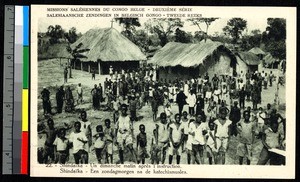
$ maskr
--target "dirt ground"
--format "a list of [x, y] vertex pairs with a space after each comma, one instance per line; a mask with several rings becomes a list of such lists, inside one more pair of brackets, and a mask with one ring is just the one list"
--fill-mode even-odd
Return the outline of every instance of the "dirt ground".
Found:
[[[44, 123], [46, 119], [43, 114], [42, 103], [40, 96], [41, 91], [44, 86], [48, 88], [50, 92], [50, 96], [52, 107], [52, 112], [56, 113], [56, 103], [55, 98], [56, 88], [62, 85], [71, 87], [75, 100], [77, 99], [77, 95], [75, 91], [76, 86], [81, 83], [83, 87], [83, 97], [84, 103], [80, 105], [75, 105], [75, 110], [83, 109], [87, 111], [88, 120], [92, 122], [92, 131], [95, 131], [95, 127], [100, 124], [104, 124], [104, 119], [108, 118], [112, 120], [113, 116], [111, 112], [103, 111], [95, 111], [92, 109], [91, 94], [91, 90], [95, 84], [101, 83], [103, 85], [106, 76], [102, 75], [96, 75], [96, 79], [92, 81], [92, 74], [78, 70], [72, 70], [72, 78], [68, 80], [68, 83], [64, 84], [63, 81], [63, 67], [59, 64], [59, 60], [53, 59], [51, 60], [40, 61], [38, 64], [38, 119], [39, 123]], [[142, 118], [142, 119], [134, 123], [134, 132], [136, 137], [139, 131], [138, 128], [140, 124], [144, 124], [146, 126], [146, 130], [148, 142], [148, 152], [150, 151], [150, 147], [152, 132], [156, 124], [152, 120], [152, 113], [150, 105], [146, 105], [136, 113]], [[72, 125], [79, 117], [79, 112], [69, 113], [64, 112], [60, 114], [56, 114], [52, 115], [56, 127], [62, 126], [64, 122]], [[226, 164], [233, 165], [238, 163], [238, 159], [236, 155], [236, 149], [238, 142], [236, 137], [232, 137], [229, 142], [229, 148], [226, 157]], [[268, 87], [268, 89], [262, 91], [262, 102], [260, 106], [264, 108], [266, 107], [267, 103], [274, 103], [276, 86], [274, 84], [273, 87]], [[261, 141], [258, 138], [253, 145], [253, 157], [250, 164], [256, 164], [262, 147]], [[285, 104], [285, 86], [279, 86], [279, 101], [281, 106], [279, 111], [285, 118], [285, 112], [284, 108]], [[89, 163], [97, 163], [95, 152], [92, 150], [89, 155]], [[181, 159], [181, 164], [187, 164], [187, 157], [186, 153], [183, 153]], [[118, 162], [118, 156], [117, 147], [114, 147], [114, 163]], [[41, 135], [38, 140], [39, 146], [43, 145], [45, 137]], [[178, 112], [178, 108], [174, 103], [172, 106], [173, 113]], [[75, 163], [72, 154], [68, 163]], [[272, 70], [275, 75], [281, 74], [279, 70]], [[130, 157], [128, 155], [124, 158], [128, 160], [124, 163], [129, 163]], [[246, 106], [252, 106], [251, 102], [246, 102]], [[162, 107], [159, 107], [158, 113], [162, 112]], [[150, 163], [150, 158], [146, 159], [146, 163]], [[205, 163], [208, 164], [208, 160], [205, 156]], [[183, 110], [189, 110], [186, 105]], [[265, 72], [269, 73], [270, 69], [266, 69]]]

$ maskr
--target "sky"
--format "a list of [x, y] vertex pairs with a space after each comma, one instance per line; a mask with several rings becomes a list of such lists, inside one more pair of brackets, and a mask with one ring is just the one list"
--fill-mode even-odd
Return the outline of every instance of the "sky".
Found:
[[[49, 25], [61, 25], [63, 29], [67, 31], [72, 27], [76, 28], [78, 33], [80, 32], [83, 34], [90, 29], [97, 27], [102, 28], [106, 28], [111, 27], [112, 18], [101, 18], [101, 22], [99, 18], [71, 18], [67, 19], [61, 18], [39, 18], [38, 32], [46, 32]], [[262, 32], [266, 30], [267, 24], [267, 17], [258, 18], [254, 17], [254, 18], [248, 17], [243, 19], [247, 21], [247, 29], [243, 32], [250, 34], [253, 29], [258, 29]], [[226, 26], [227, 22], [230, 18], [220, 18], [213, 22], [210, 26], [208, 31], [208, 35], [212, 35], [216, 32], [221, 33], [223, 28]], [[194, 32], [199, 30], [197, 26], [191, 25], [191, 22], [185, 21], [184, 26], [182, 29], [187, 32]], [[122, 31], [122, 27], [117, 22], [113, 22], [113, 27], [119, 31]], [[144, 29], [144, 23], [149, 19], [145, 18], [139, 18], [141, 24]], [[206, 27], [205, 24], [202, 24], [201, 27], [204, 31]]]

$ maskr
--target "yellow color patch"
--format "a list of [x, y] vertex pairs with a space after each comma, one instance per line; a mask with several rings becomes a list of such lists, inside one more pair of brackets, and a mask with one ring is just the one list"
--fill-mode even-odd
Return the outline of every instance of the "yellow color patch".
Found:
[[22, 131], [28, 131], [28, 111], [29, 113], [28, 108], [28, 89], [23, 89], [22, 92]]

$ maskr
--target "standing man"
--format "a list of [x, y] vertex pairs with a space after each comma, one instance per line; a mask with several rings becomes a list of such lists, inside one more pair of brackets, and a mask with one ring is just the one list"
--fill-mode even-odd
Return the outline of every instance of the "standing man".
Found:
[[112, 65], [110, 65], [109, 70], [109, 74], [111, 78], [109, 79], [112, 79], [113, 75], [113, 69]]
[[245, 105], [245, 104], [246, 90], [245, 92], [244, 88], [243, 86], [239, 92], [239, 104], [241, 109], [244, 109]]
[[49, 90], [45, 87], [43, 87], [43, 89], [41, 93], [41, 97], [43, 101], [43, 103], [44, 115], [49, 114], [51, 114], [51, 107], [50, 98], [50, 94]]
[[67, 83], [68, 75], [68, 67], [66, 66], [64, 70], [64, 83]]
[[97, 85], [95, 84], [93, 89], [91, 91], [92, 97], [92, 101], [94, 110], [98, 110], [99, 108], [99, 103], [98, 94]]
[[68, 86], [65, 92], [66, 105], [65, 110], [67, 112], [72, 112], [74, 109], [74, 99], [70, 86]]
[[182, 88], [177, 95], [176, 100], [177, 103], [179, 108], [179, 114], [182, 115], [183, 108], [186, 103], [186, 98], [187, 98], [185, 94], [184, 95]]
[[97, 91], [99, 99], [99, 106], [101, 102], [102, 102], [103, 98], [103, 88], [100, 82], [98, 87], [97, 90]]
[[80, 101], [81, 105], [83, 101], [83, 90], [81, 84], [82, 83], [79, 83], [77, 89], [77, 94], [78, 96], [77, 103], [78, 105]]
[[231, 130], [231, 134], [235, 136], [237, 136], [238, 132], [236, 123], [237, 124], [240, 121], [241, 117], [241, 113], [239, 107], [238, 109], [238, 104], [236, 100], [234, 103], [234, 106], [232, 107], [231, 108], [229, 119], [232, 121]]
[[63, 86], [62, 86], [58, 89], [57, 90], [56, 96], [57, 108], [57, 113], [62, 113], [62, 110], [64, 98], [65, 93], [63, 89]]
[[195, 112], [196, 98], [196, 96], [193, 92], [193, 90], [190, 90], [190, 91], [187, 98], [187, 102], [189, 106], [189, 114], [192, 116], [194, 116]]

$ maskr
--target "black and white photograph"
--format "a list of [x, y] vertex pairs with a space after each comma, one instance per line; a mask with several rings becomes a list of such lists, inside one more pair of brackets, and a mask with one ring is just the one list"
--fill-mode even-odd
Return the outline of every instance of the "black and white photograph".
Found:
[[295, 126], [295, 120], [287, 120], [287, 96], [289, 92], [287, 85], [287, 63], [296, 61], [287, 57], [287, 20], [285, 16], [250, 16], [219, 16], [208, 16], [199, 12], [182, 13], [179, 7], [139, 8], [144, 13], [134, 12], [127, 13], [124, 7], [117, 9], [121, 14], [106, 14], [102, 10], [96, 14], [97, 8], [87, 8], [87, 15], [92, 19], [76, 17], [63, 11], [80, 13], [75, 8], [62, 9], [48, 8], [46, 17], [37, 18], [36, 36], [37, 78], [35, 99], [37, 103], [36, 137], [37, 141], [35, 160], [38, 164], [49, 165], [87, 164], [116, 165], [120, 164], [126, 166], [142, 164], [179, 166], [188, 165], [195, 167], [202, 165], [286, 166], [287, 150], [286, 152], [287, 125]]

